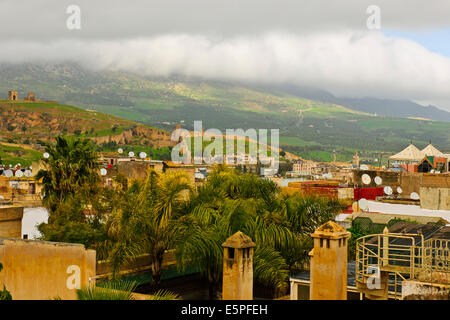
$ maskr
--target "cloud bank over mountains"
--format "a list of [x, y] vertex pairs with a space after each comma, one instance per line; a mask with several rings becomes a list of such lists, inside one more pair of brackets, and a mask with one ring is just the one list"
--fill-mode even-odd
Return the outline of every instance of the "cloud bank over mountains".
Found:
[[[0, 12], [18, 12], [19, 16], [7, 15], [0, 22], [0, 63], [51, 63], [75, 61], [90, 69], [128, 71], [151, 76], [168, 76], [174, 74], [212, 79], [233, 80], [266, 83], [287, 83], [325, 89], [336, 95], [357, 97], [372, 96], [394, 99], [407, 99], [434, 104], [450, 111], [450, 58], [428, 50], [415, 42], [401, 38], [387, 37], [380, 31], [366, 30], [367, 7], [372, 1], [358, 0], [329, 1], [249, 0], [243, 4], [235, 0], [211, 2], [203, 0], [131, 1], [79, 1], [82, 15], [82, 30], [69, 32], [65, 27], [67, 16], [65, 9], [72, 1], [39, 0], [31, 2], [0, 0]], [[450, 13], [450, 2], [431, 0], [424, 9], [421, 1], [379, 1], [382, 17], [382, 27], [401, 28], [430, 28], [445, 27]]]

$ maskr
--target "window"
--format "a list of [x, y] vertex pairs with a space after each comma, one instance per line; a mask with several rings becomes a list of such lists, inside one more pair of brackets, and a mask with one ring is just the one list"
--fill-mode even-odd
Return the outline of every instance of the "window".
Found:
[[230, 259], [234, 259], [234, 248], [228, 248], [228, 258]]

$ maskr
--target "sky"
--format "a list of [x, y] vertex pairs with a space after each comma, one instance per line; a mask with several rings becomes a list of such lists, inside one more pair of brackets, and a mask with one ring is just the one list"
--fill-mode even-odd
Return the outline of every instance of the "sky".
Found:
[[[383, 98], [412, 100], [425, 105], [431, 104], [450, 111], [450, 0], [369, 0], [141, 0], [120, 1], [116, 0], [0, 0], [0, 63], [57, 63], [67, 61], [77, 62], [88, 68], [102, 70], [126, 70], [145, 75], [167, 76], [175, 74], [215, 79], [271, 83], [286, 83], [323, 89], [339, 96], [362, 97], [369, 96]], [[80, 29], [68, 29], [67, 22], [73, 15], [66, 8], [76, 4], [80, 9]]]

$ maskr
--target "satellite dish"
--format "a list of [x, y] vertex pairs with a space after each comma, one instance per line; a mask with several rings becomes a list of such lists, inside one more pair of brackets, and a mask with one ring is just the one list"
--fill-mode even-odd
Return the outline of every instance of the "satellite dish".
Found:
[[402, 189], [401, 187], [397, 187], [397, 189], [396, 189], [398, 194], [401, 194], [403, 190]]
[[0, 199], [3, 200], [4, 200], [4, 196], [0, 195]]
[[104, 176], [107, 174], [107, 170], [105, 168], [101, 168], [100, 171], [101, 175]]
[[12, 170], [9, 169], [4, 172], [5, 176], [9, 178], [13, 177], [13, 175], [14, 175]]
[[369, 170], [368, 166], [366, 165], [361, 165], [360, 168], [362, 170]]
[[367, 200], [368, 199], [363, 198], [358, 201], [358, 203], [359, 207], [363, 210], [368, 210], [369, 208], [369, 204]]
[[367, 185], [371, 183], [371, 177], [367, 174], [363, 174], [362, 177], [362, 182]]
[[135, 155], [133, 151], [131, 151], [128, 153], [129, 157], [134, 157]]
[[19, 178], [23, 177], [23, 172], [21, 170], [17, 170], [15, 173], [15, 177]]
[[391, 187], [389, 186], [385, 186], [383, 191], [385, 191], [383, 192], [387, 195], [392, 195], [393, 191]]
[[119, 154], [122, 154], [123, 153], [123, 149], [121, 148], [119, 148], [118, 151]]
[[26, 177], [31, 177], [32, 175], [32, 171], [30, 170], [25, 170], [24, 175]]
[[44, 158], [48, 159], [50, 155], [48, 154], [50, 153], [45, 152], [43, 155]]
[[381, 185], [382, 183], [382, 178], [378, 176], [377, 175], [374, 179], [374, 181], [377, 185]]
[[139, 156], [141, 159], [145, 159], [147, 156], [148, 155], [144, 152], [140, 152]]
[[419, 200], [420, 198], [418, 193], [414, 192], [413, 191], [410, 195], [410, 198], [414, 200]]

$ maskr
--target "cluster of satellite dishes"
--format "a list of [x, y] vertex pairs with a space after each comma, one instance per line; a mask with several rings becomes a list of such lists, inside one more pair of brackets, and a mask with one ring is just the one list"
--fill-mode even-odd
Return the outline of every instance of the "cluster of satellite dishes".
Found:
[[32, 171], [27, 169], [28, 170], [21, 171], [23, 170], [16, 170], [14, 173], [14, 171], [10, 169], [3, 171], [3, 175], [8, 178], [16, 177], [17, 178], [27, 177], [28, 178], [32, 176]]
[[[100, 169], [100, 173], [102, 176], [106, 176], [107, 174], [108, 173], [106, 168], [102, 168]], [[139, 154], [139, 158], [143, 159], [147, 158], [147, 153], [144, 152], [140, 152]], [[135, 153], [133, 151], [131, 151], [127, 153], [130, 158], [134, 158], [135, 157]], [[123, 154], [124, 152], [125, 151], [121, 148], [120, 148], [116, 151], [120, 154]]]
[[[139, 154], [139, 158], [144, 159], [147, 157], [147, 153], [144, 152], [140, 152]], [[132, 151], [131, 150], [128, 154], [129, 157], [131, 158], [135, 157], [135, 153]], [[124, 150], [121, 148], [119, 148], [118, 151], [119, 154], [123, 154]]]
[[[363, 184], [368, 185], [372, 182], [372, 178], [367, 174], [363, 174], [361, 178], [363, 183]], [[385, 186], [383, 189], [384, 194], [388, 195], [386, 196], [391, 196], [394, 192], [394, 190], [389, 186]], [[383, 181], [381, 177], [377, 176], [373, 179], [376, 185], [381, 185]], [[419, 197], [418, 193], [414, 192], [413, 191], [410, 195], [410, 199], [417, 200], [419, 200], [420, 197]], [[399, 185], [396, 189], [396, 193], [399, 195], [403, 193], [402, 189]]]

